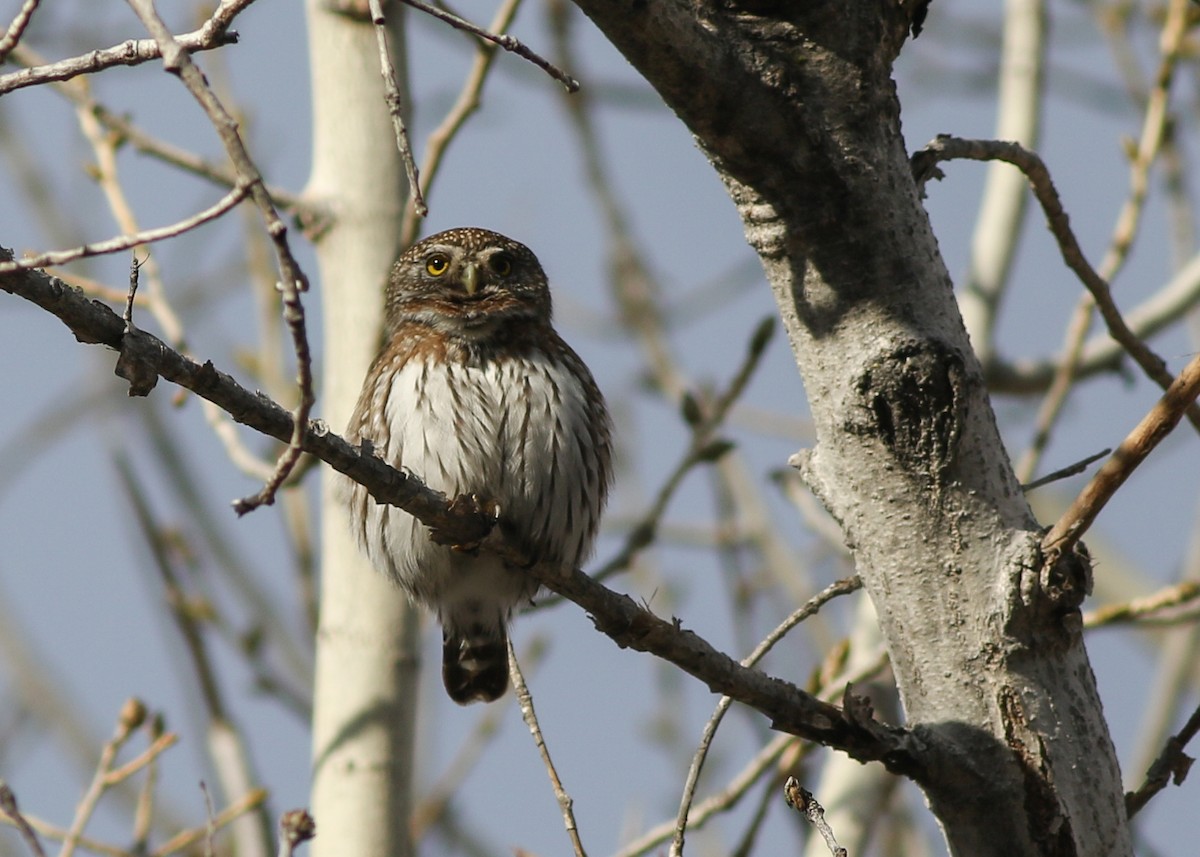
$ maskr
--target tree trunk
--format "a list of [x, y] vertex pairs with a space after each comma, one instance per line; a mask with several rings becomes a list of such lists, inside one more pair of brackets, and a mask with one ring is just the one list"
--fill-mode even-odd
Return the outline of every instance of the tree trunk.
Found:
[[778, 0], [611, 2], [575, 0], [690, 128], [728, 187], [776, 297], [809, 396], [818, 445], [793, 461], [842, 526], [885, 634], [909, 724], [927, 746], [923, 765], [915, 774], [956, 855], [1119, 855], [1132, 853], [1118, 767], [1082, 640], [1078, 606], [1089, 583], [1086, 556], [1070, 556], [1056, 568], [1043, 569], [1037, 529], [997, 431], [982, 374], [964, 329], [948, 275], [910, 172], [890, 68], [908, 33], [908, 12], [900, 2], [797, 3]]
[[[418, 668], [418, 618], [405, 597], [369, 564], [353, 542], [343, 510], [331, 500], [329, 469], [323, 469], [321, 600], [315, 678], [312, 812], [318, 824], [313, 857], [360, 855], [403, 857], [412, 853], [408, 821], [411, 811], [411, 777]], [[334, 4], [310, 0], [307, 5], [313, 92], [314, 158], [306, 196], [331, 214], [331, 225], [317, 243], [324, 318], [323, 418], [339, 434], [348, 420], [370, 362], [379, 348], [383, 281], [397, 253], [407, 187], [385, 103], [375, 34], [369, 21], [329, 10]], [[391, 26], [392, 46], [402, 47], [399, 21]], [[403, 73], [404, 63], [398, 55], [395, 66]], [[388, 7], [396, 19], [400, 9]]]

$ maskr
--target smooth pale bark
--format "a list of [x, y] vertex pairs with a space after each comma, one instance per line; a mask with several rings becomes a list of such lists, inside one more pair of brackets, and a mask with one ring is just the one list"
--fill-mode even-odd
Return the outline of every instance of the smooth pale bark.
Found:
[[[317, 823], [313, 857], [360, 855], [403, 857], [412, 853], [409, 825], [418, 664], [418, 618], [402, 594], [370, 567], [353, 542], [342, 509], [330, 500], [330, 470], [323, 480], [321, 599], [315, 676], [312, 812]], [[369, 22], [331, 11], [325, 3], [309, 0], [307, 7], [313, 94], [314, 158], [306, 199], [331, 213], [331, 225], [316, 244], [324, 322], [322, 417], [339, 433], [348, 420], [367, 369], [378, 348], [384, 277], [397, 253], [406, 185], [385, 103], [375, 34]], [[399, 25], [392, 27], [393, 45], [402, 45]]]
[[774, 292], [810, 399], [818, 445], [793, 462], [841, 524], [880, 619], [909, 723], [925, 745], [917, 778], [956, 855], [1130, 855], [1118, 766], [1082, 641], [1078, 607], [1089, 581], [1086, 557], [1069, 557], [1055, 568], [1042, 568], [1036, 523], [1015, 480], [940, 254], [909, 169], [890, 66], [908, 35], [907, 12], [901, 2], [794, 3], [787, 0], [613, 2], [575, 0], [690, 128], [728, 187]]

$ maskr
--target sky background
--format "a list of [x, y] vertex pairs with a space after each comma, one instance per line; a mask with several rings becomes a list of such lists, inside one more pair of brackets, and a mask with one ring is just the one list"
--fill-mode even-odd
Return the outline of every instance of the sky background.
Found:
[[[90, 725], [98, 748], [127, 696], [144, 698], [183, 739], [162, 761], [164, 801], [190, 825], [203, 821], [203, 723], [175, 629], [158, 605], [163, 594], [113, 468], [114, 450], [132, 459], [161, 519], [198, 547], [195, 577], [243, 625], [246, 608], [213, 578], [213, 558], [186, 509], [153, 465], [147, 410], [183, 448], [196, 491], [210, 503], [222, 538], [280, 603], [294, 604], [291, 564], [277, 509], [236, 520], [227, 502], [258, 487], [231, 465], [194, 400], [174, 409], [165, 382], [146, 401], [128, 399], [110, 352], [78, 345], [58, 321], [19, 299], [0, 295], [0, 394], [0, 624], [26, 640], [42, 674], [66, 691], [63, 701]], [[513, 55], [499, 56], [480, 112], [452, 147], [432, 196], [424, 234], [459, 225], [485, 225], [522, 241], [535, 250], [554, 285], [558, 328], [588, 362], [617, 413], [622, 464], [596, 564], [605, 560], [680, 456], [687, 435], [674, 408], [646, 388], [637, 346], [619, 334], [607, 278], [603, 222], [584, 184], [581, 157], [555, 82]], [[695, 382], [724, 384], [740, 361], [753, 329], [775, 306], [724, 189], [680, 122], [586, 20], [577, 15], [574, 74], [599, 102], [599, 141], [617, 196], [673, 314], [671, 346]], [[527, 674], [546, 736], [590, 852], [599, 855], [674, 814], [690, 754], [716, 700], [706, 688], [598, 635], [579, 609], [567, 604], [520, 619], [513, 636], [519, 651], [544, 641], [546, 657]], [[1129, 187], [1121, 139], [1138, 135], [1142, 118], [1126, 98], [1089, 3], [1054, 2], [1044, 138], [1041, 148], [1086, 253], [1098, 263]], [[118, 231], [85, 167], [93, 158], [66, 100], [44, 88], [0, 97], [0, 244], [22, 253], [104, 239]], [[500, 730], [466, 781], [473, 805], [459, 819], [498, 855], [519, 847], [548, 856], [568, 849], [552, 792], [510, 696], [500, 710], [454, 707], [431, 669], [424, 684], [417, 782], [433, 784], [482, 717], [499, 716]], [[304, 23], [299, 3], [262, 0], [238, 19], [239, 45], [198, 61], [244, 107], [246, 139], [269, 182], [299, 193], [308, 173], [310, 126]], [[938, 0], [920, 39], [905, 46], [896, 71], [910, 151], [939, 134], [992, 136], [1000, 4], [971, 0]], [[1097, 555], [1097, 600], [1132, 579], [1149, 589], [1177, 578], [1195, 544], [1200, 455], [1186, 425], [1162, 446], [1107, 507], [1087, 541]], [[196, 354], [245, 379], [233, 358], [254, 344], [253, 303], [243, 271], [242, 219], [231, 217], [153, 249]], [[750, 474], [765, 485], [771, 513], [818, 588], [849, 571], [799, 521], [767, 477], [806, 444], [804, 392], [783, 336], [777, 336], [729, 429]], [[613, 583], [739, 656], [795, 605], [734, 616], [725, 574], [708, 551], [665, 545], [644, 568]], [[1062, 263], [1037, 211], [1029, 217], [999, 328], [998, 349], [1009, 360], [1055, 354], [1081, 287]], [[0, 661], [0, 770], [29, 812], [66, 824], [87, 776], [44, 724], [22, 717], [14, 699], [10, 649]], [[304, 721], [252, 690], [252, 675], [227, 644], [212, 649], [275, 812], [307, 803], [310, 741]], [[1135, 769], [1155, 675], [1149, 634], [1105, 629], [1087, 639], [1128, 787], [1141, 782]], [[218, 158], [217, 135], [176, 81], [151, 64], [92, 77], [95, 97], [158, 137]], [[1157, 391], [1132, 374], [1081, 385], [1044, 460], [1043, 473], [1115, 445], [1157, 399]], [[464, 36], [412, 14], [409, 64], [415, 101], [413, 136], [418, 149], [456, 95], [472, 51]], [[26, 43], [53, 57], [144, 35], [126, 4], [45, 1]], [[927, 204], [943, 255], [957, 283], [966, 269], [985, 166], [955, 161], [928, 190]], [[126, 149], [119, 158], [126, 189], [144, 227], [169, 223], [213, 202], [220, 192]], [[1115, 285], [1121, 307], [1133, 307], [1167, 282], [1173, 269], [1167, 214], [1158, 182], [1132, 260]], [[1198, 834], [1195, 781], [1156, 797], [1142, 821], [1149, 853], [1186, 853]], [[768, 735], [762, 718], [736, 708], [719, 735], [699, 796], [721, 787]], [[667, 511], [668, 525], [692, 531], [715, 520], [711, 479], [693, 472]], [[996, 397], [1002, 432], [1014, 459], [1028, 444], [1037, 400]], [[823, 652], [802, 632], [768, 662], [770, 672], [802, 682]], [[749, 819], [745, 809], [688, 842], [694, 854], [726, 853]], [[1196, 351], [1194, 320], [1153, 342], [1174, 371]], [[551, 51], [543, 5], [525, 6], [511, 32], [539, 51]], [[1195, 79], [1188, 68], [1176, 96], [1185, 155], [1194, 160]], [[126, 282], [128, 258], [92, 260], [73, 269], [119, 289]], [[1085, 484], [1076, 477], [1036, 497], [1044, 524]], [[763, 852], [791, 840], [792, 819], [776, 806], [763, 833]], [[315, 353], [320, 354], [319, 285], [306, 301]], [[491, 4], [462, 0], [457, 8], [480, 23], [492, 17]], [[123, 834], [112, 812], [100, 816], [95, 832], [119, 842]], [[31, 204], [27, 188], [36, 184], [57, 201], [47, 214]], [[828, 610], [829, 627], [844, 629], [853, 608], [849, 600]], [[314, 279], [313, 254], [295, 231], [292, 246]], [[1149, 70], [1156, 39], [1147, 31], [1136, 45]], [[0, 855], [21, 853], [16, 836], [0, 832]], [[429, 664], [437, 660], [436, 629], [424, 636]], [[0, 20], [9, 20], [19, 4], [2, 0]], [[442, 853], [436, 836], [422, 853]]]

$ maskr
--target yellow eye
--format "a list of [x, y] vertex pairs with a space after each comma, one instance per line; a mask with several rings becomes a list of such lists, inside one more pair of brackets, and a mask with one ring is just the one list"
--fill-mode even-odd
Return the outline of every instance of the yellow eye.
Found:
[[513, 272], [513, 264], [511, 259], [507, 254], [501, 253], [496, 253], [489, 260], [489, 265], [494, 273], [502, 277], [507, 277]]
[[448, 269], [450, 265], [450, 260], [446, 255], [438, 253], [428, 257], [426, 261], [426, 269], [429, 274], [435, 276], [442, 276]]

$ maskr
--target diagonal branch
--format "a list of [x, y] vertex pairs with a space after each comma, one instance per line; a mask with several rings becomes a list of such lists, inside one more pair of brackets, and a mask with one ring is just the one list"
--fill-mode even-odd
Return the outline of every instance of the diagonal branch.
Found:
[[278, 286], [283, 307], [283, 316], [292, 337], [297, 366], [299, 400], [292, 417], [293, 429], [286, 440], [287, 446], [277, 460], [274, 472], [260, 491], [235, 503], [238, 514], [244, 514], [262, 505], [273, 503], [276, 492], [298, 463], [310, 412], [315, 402], [310, 352], [307, 336], [304, 309], [299, 295], [308, 289], [307, 279], [293, 255], [287, 240], [287, 227], [281, 219], [260, 172], [255, 165], [238, 131], [238, 124], [225, 108], [187, 52], [174, 37], [156, 9], [153, 0], [127, 0], [161, 50], [164, 69], [178, 77], [209, 117], [239, 175], [249, 188], [250, 196], [261, 211], [266, 229], [273, 242], [280, 275]]
[[[1147, 376], [1165, 390], [1169, 389], [1175, 379], [1167, 369], [1165, 362], [1130, 330], [1115, 304], [1108, 284], [1088, 261], [1074, 234], [1048, 170], [1039, 156], [1014, 143], [999, 141], [969, 140], [940, 135], [912, 157], [913, 171], [919, 183], [936, 174], [936, 163], [950, 159], [1000, 160], [1014, 165], [1026, 175], [1047, 219], [1048, 225], [1057, 242], [1064, 261], [1092, 295], [1110, 334], [1138, 364]], [[1186, 410], [1189, 421], [1200, 432], [1200, 406], [1190, 403]]]
[[[130, 39], [118, 45], [74, 57], [32, 67], [0, 76], [0, 95], [21, 88], [70, 79], [80, 75], [93, 73], [117, 66], [133, 66], [160, 58], [162, 54], [159, 44], [153, 39]], [[238, 42], [238, 34], [228, 29], [236, 16], [255, 0], [227, 0], [220, 4], [211, 17], [198, 30], [176, 37], [182, 49], [190, 52], [210, 50]], [[0, 52], [0, 61], [7, 51]]]
[[[661, 619], [626, 595], [615, 593], [577, 569], [541, 563], [529, 567], [527, 572], [589, 613], [596, 627], [620, 646], [656, 655], [704, 682], [714, 692], [724, 694], [766, 715], [776, 729], [841, 749], [860, 761], [882, 761], [894, 772], [920, 778], [923, 772], [907, 731], [875, 723], [863, 701], [848, 696], [842, 708], [822, 701], [794, 685], [740, 664], [676, 621]], [[237, 421], [271, 437], [287, 441], [293, 434], [293, 415], [264, 395], [252, 393], [208, 362], [201, 365], [176, 352], [145, 330], [129, 329], [109, 307], [87, 299], [55, 278], [34, 270], [0, 277], [0, 289], [23, 297], [60, 318], [81, 342], [106, 345], [120, 352], [123, 365], [136, 367], [138, 378], [152, 372], [218, 405]], [[399, 472], [364, 448], [357, 449], [316, 421], [301, 436], [301, 448], [365, 486], [378, 502], [398, 506], [434, 528], [452, 544], [479, 543], [513, 563], [527, 567], [530, 558], [504, 542], [492, 520], [461, 503], [453, 504], [410, 474]], [[0, 261], [11, 254], [3, 250]]]

